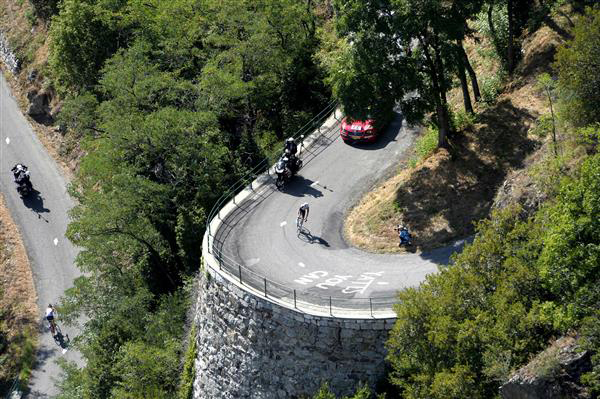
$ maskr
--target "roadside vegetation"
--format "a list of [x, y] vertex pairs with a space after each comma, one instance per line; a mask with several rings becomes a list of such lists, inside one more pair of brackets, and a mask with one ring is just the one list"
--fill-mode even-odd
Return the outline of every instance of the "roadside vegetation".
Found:
[[[526, 29], [517, 37], [524, 51], [512, 70], [505, 64], [507, 74], [493, 101], [474, 107], [474, 126], [449, 136], [449, 148], [436, 151], [413, 169], [402, 171], [393, 193], [418, 175], [420, 183], [430, 181], [417, 174], [427, 170], [433, 180], [453, 171], [466, 155], [458, 144], [483, 143], [486, 147], [470, 147], [474, 152], [489, 148], [486, 156], [494, 165], [513, 156], [516, 163], [503, 170], [503, 187], [491, 186], [499, 191], [490, 215], [476, 223], [474, 241], [437, 274], [428, 276], [422, 286], [401, 291], [395, 309], [398, 318], [387, 344], [391, 369], [389, 380], [394, 388], [393, 397], [414, 398], [500, 398], [498, 388], [519, 368], [541, 353], [528, 367], [533, 375], [553, 381], [562, 373], [551, 353], [556, 353], [554, 340], [565, 336], [575, 339], [592, 354], [592, 369], [568, 382], [583, 387], [588, 398], [600, 396], [600, 338], [600, 292], [599, 287], [600, 241], [600, 117], [598, 113], [600, 84], [597, 66], [600, 62], [600, 9], [584, 7], [584, 3], [545, 2], [523, 22]], [[503, 135], [489, 135], [490, 130], [479, 127], [485, 119], [495, 115], [495, 124], [510, 123], [502, 129]], [[500, 118], [497, 110], [510, 106], [530, 113], [526, 121], [507, 114]], [[537, 144], [531, 153], [515, 143], [514, 130]], [[441, 154], [449, 158], [442, 168], [435, 166]], [[397, 196], [377, 205], [382, 214], [385, 204], [393, 204]], [[456, 207], [456, 202], [440, 203], [446, 210]], [[481, 138], [464, 140], [475, 132]], [[481, 178], [475, 178], [472, 184], [481, 184]], [[491, 208], [493, 192], [486, 207]]]
[[186, 313], [192, 302], [191, 282], [200, 265], [200, 245], [208, 211], [229, 185], [271, 153], [331, 101], [331, 91], [324, 82], [324, 71], [314, 57], [322, 42], [317, 32], [333, 13], [327, 1], [212, 1], [180, 0], [170, 1], [40, 0], [20, 1], [5, 0], [4, 23], [19, 22], [8, 34], [9, 43], [23, 61], [18, 78], [38, 97], [50, 101], [42, 123], [50, 123], [57, 153], [70, 163], [75, 175], [69, 191], [79, 204], [73, 209], [67, 237], [82, 249], [76, 263], [84, 274], [61, 301], [61, 318], [66, 322], [85, 320], [75, 346], [84, 355], [85, 367], [64, 363], [59, 398], [190, 397], [193, 370], [193, 343], [184, 348]]
[[0, 332], [0, 396], [4, 397], [10, 389], [18, 389], [22, 391], [27, 385], [35, 359], [35, 350], [37, 339], [37, 332], [40, 316], [37, 311], [36, 296], [32, 275], [23, 244], [20, 240], [18, 230], [5, 207], [4, 200], [0, 196], [0, 277]]
[[[425, 249], [477, 231], [473, 244], [420, 287], [399, 293], [398, 320], [388, 343], [392, 395], [407, 398], [496, 398], [498, 385], [556, 337], [578, 330], [585, 347], [598, 353], [600, 236], [599, 79], [600, 15], [581, 1], [391, 1], [385, 13], [366, 0], [329, 1], [261, 0], [216, 1], [8, 0], [4, 18], [25, 21], [8, 39], [27, 65], [44, 78], [32, 78], [39, 90], [54, 93], [52, 106], [60, 134], [59, 153], [78, 162], [70, 193], [78, 200], [67, 235], [82, 250], [76, 262], [84, 274], [60, 303], [64, 321], [86, 320], [75, 344], [85, 358], [85, 367], [64, 363], [59, 398], [189, 398], [193, 376], [194, 341], [186, 342], [186, 313], [193, 299], [192, 279], [200, 264], [200, 243], [209, 209], [228, 185], [260, 161], [335, 97], [349, 116], [360, 118], [378, 109], [390, 109], [399, 101], [406, 122], [429, 126], [399, 175], [374, 192], [374, 201], [363, 201], [349, 218], [347, 237], [365, 237], [364, 248], [381, 251], [395, 250], [397, 243], [392, 227], [400, 222], [410, 225], [418, 245]], [[32, 335], [15, 338], [9, 324], [18, 319], [3, 311], [0, 315], [0, 337], [12, 337], [15, 356], [1, 357], [26, 380], [32, 357]], [[510, 198], [492, 211], [496, 191], [517, 170], [526, 170], [521, 197]], [[600, 394], [598, 354], [593, 359], [595, 370], [580, 379], [595, 395]], [[353, 399], [369, 398], [373, 393], [361, 386]], [[315, 398], [334, 398], [325, 385]]]
[[[412, 158], [402, 161], [397, 175], [382, 183], [373, 191], [367, 194], [349, 213], [344, 228], [346, 239], [359, 248], [377, 252], [400, 252], [406, 249], [398, 247], [398, 238], [393, 229], [397, 224], [407, 225], [413, 235], [414, 250], [425, 250], [449, 244], [454, 240], [472, 235], [475, 230], [475, 222], [488, 216], [498, 190], [511, 173], [537, 161], [546, 151], [545, 143], [553, 136], [544, 129], [552, 126], [547, 91], [539, 87], [538, 77], [546, 75], [552, 87], [551, 68], [556, 48], [571, 36], [565, 32], [571, 27], [571, 21], [563, 16], [563, 9], [570, 10], [570, 5], [559, 7], [557, 3], [554, 13], [541, 7], [529, 11], [530, 18], [542, 18], [539, 14], [546, 10], [543, 19], [546, 23], [523, 22], [523, 33], [518, 37], [520, 58], [511, 76], [507, 73], [504, 48], [505, 37], [496, 38], [491, 32], [489, 14], [490, 8], [486, 5], [467, 22], [471, 30], [463, 45], [476, 78], [479, 96], [475, 95], [474, 85], [470, 85], [464, 91], [458, 73], [451, 77], [447, 94], [451, 131], [446, 148], [439, 148], [439, 130], [434, 116], [416, 144]], [[502, 36], [502, 10], [495, 4], [491, 7], [493, 31]]]

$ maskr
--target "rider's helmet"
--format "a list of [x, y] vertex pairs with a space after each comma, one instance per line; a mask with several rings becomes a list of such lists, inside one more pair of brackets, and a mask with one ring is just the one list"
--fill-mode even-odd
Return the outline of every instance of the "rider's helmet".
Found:
[[302, 209], [307, 209], [309, 208], [309, 204], [305, 202], [305, 204], [304, 202], [301, 206]]
[[293, 137], [290, 137], [286, 139], [287, 144], [288, 143], [291, 143], [295, 141]]

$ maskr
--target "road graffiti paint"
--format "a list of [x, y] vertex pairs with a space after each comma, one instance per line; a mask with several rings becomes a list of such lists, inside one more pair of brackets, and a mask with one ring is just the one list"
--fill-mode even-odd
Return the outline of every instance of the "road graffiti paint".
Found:
[[56, 237], [53, 241], [54, 245], [57, 246], [58, 244], [58, 240]]
[[8, 137], [6, 137], [5, 141], [8, 146], [10, 143], [10, 138]]
[[306, 274], [295, 280], [294, 280], [296, 283], [306, 285], [312, 283], [317, 280], [328, 275], [328, 272], [324, 271], [313, 271], [313, 272]]
[[330, 278], [323, 282], [318, 284], [316, 284], [316, 287], [327, 290], [330, 287], [336, 286], [341, 283], [353, 277], [351, 275], [347, 276], [336, 275], [332, 278]]
[[301, 262], [299, 262], [298, 265], [299, 267], [304, 268], [305, 266], [305, 264]]
[[357, 293], [362, 294], [373, 282], [377, 277], [381, 277], [383, 274], [383, 272], [365, 272], [360, 275], [355, 281], [351, 281], [347, 287], [342, 290], [342, 292], [348, 294]]
[[283, 226], [287, 225], [287, 221], [284, 221], [280, 223], [280, 227], [285, 227]]

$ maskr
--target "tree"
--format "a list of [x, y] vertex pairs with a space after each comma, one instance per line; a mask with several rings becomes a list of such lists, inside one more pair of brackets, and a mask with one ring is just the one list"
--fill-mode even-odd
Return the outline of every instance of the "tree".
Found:
[[573, 28], [574, 39], [559, 48], [557, 53], [555, 66], [558, 71], [558, 87], [562, 94], [562, 104], [570, 121], [577, 126], [583, 126], [600, 121], [600, 115], [598, 111], [600, 107], [600, 76], [597, 71], [600, 64], [600, 10], [588, 10], [588, 14], [580, 17]]
[[397, 319], [387, 343], [389, 361], [392, 367], [391, 381], [402, 389], [404, 398], [462, 398], [466, 397], [483, 398], [496, 396], [499, 381], [504, 380], [513, 369], [527, 360], [530, 354], [542, 348], [553, 331], [546, 321], [536, 319], [536, 301], [547, 293], [540, 285], [535, 260], [540, 251], [541, 242], [538, 238], [542, 227], [530, 221], [519, 221], [520, 208], [516, 207], [493, 213], [491, 220], [480, 222], [475, 242], [454, 259], [454, 264], [441, 270], [439, 274], [428, 276], [426, 282], [419, 287], [405, 290], [399, 293], [396, 307]]
[[466, 20], [480, 9], [480, 2], [452, 2], [401, 0], [374, 3], [363, 0], [338, 1], [334, 3], [338, 11], [336, 22], [337, 41], [330, 40], [330, 53], [320, 56], [329, 71], [329, 81], [337, 98], [341, 101], [347, 114], [359, 118], [377, 108], [390, 108], [398, 101], [408, 120], [417, 120], [428, 110], [434, 110], [439, 131], [438, 146], [447, 147], [447, 137], [450, 131], [450, 124], [446, 94], [449, 89], [451, 74], [455, 69], [448, 65], [461, 55], [457, 45], [464, 37]]
[[552, 131], [553, 147], [555, 156], [558, 156], [558, 145], [556, 135], [556, 120], [554, 112], [554, 92], [556, 84], [549, 74], [543, 72], [538, 78], [536, 87], [544, 93], [548, 101], [549, 107], [551, 112], [552, 126]]

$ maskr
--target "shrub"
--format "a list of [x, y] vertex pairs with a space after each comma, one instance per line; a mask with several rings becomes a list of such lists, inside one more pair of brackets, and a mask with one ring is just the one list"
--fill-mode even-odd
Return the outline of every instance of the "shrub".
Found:
[[437, 148], [438, 142], [438, 136], [439, 132], [437, 128], [433, 126], [429, 126], [425, 134], [418, 139], [416, 143], [416, 147], [417, 161], [423, 160], [429, 156], [434, 153]]
[[452, 113], [452, 119], [453, 127], [455, 131], [463, 131], [472, 127], [476, 120], [476, 115], [462, 110]]

